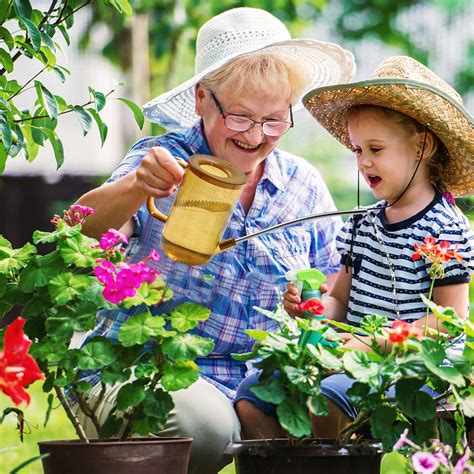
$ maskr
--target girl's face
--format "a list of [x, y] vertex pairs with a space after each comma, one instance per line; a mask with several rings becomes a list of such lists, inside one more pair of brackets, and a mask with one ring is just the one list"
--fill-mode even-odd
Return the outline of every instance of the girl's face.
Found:
[[[259, 169], [259, 166], [277, 145], [282, 136], [268, 136], [263, 133], [261, 124], [256, 124], [249, 130], [245, 132], [237, 132], [227, 128], [222, 117], [208, 91], [198, 85], [196, 89], [196, 111], [203, 118], [204, 130], [211, 153], [231, 163], [246, 174], [251, 174]], [[227, 90], [222, 90], [214, 94], [225, 114], [237, 115], [259, 121], [273, 120], [282, 121], [289, 121], [289, 103], [273, 93], [263, 91], [259, 92], [250, 92], [236, 98]]]
[[[417, 152], [423, 139], [423, 134], [414, 134], [405, 127], [386, 116], [381, 112], [370, 110], [360, 110], [356, 115], [351, 116], [348, 121], [348, 130], [352, 146], [357, 159], [358, 168], [377, 199], [385, 199], [390, 204], [398, 198], [405, 189], [414, 174], [418, 161]], [[416, 193], [427, 190], [432, 189], [426, 164], [427, 160], [423, 159], [412, 182], [404, 195], [404, 199], [409, 197], [416, 198]]]

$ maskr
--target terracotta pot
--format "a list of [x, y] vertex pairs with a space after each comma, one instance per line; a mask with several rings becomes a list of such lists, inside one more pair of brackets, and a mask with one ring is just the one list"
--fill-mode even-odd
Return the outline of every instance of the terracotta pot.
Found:
[[307, 439], [290, 443], [288, 439], [266, 439], [261, 440], [247, 440], [232, 444], [226, 449], [226, 453], [234, 455], [236, 474], [285, 474], [292, 473], [305, 474], [324, 473], [379, 474], [381, 458], [383, 453], [380, 443], [371, 441], [358, 444], [336, 445], [333, 440]]
[[168, 474], [186, 474], [192, 442], [192, 438], [134, 438], [126, 441], [111, 440], [93, 440], [89, 443], [85, 443], [78, 440], [47, 441], [38, 443], [41, 455], [47, 453], [50, 455], [42, 459], [44, 474], [147, 474], [153, 473]]

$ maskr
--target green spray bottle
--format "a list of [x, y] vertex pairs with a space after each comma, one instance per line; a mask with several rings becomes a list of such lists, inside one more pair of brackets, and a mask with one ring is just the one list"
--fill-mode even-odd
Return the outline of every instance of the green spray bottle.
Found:
[[[324, 274], [316, 268], [310, 268], [312, 269], [291, 270], [286, 273], [286, 277], [288, 281], [292, 281], [295, 285], [300, 295], [302, 301], [306, 301], [312, 298], [317, 298], [321, 300], [321, 295], [320, 286], [327, 280]], [[339, 344], [333, 341], [329, 341], [324, 338], [322, 333], [317, 331], [303, 331], [298, 342], [299, 346], [304, 346], [309, 343], [314, 345], [319, 344], [328, 347], [335, 347]], [[318, 316], [308, 311], [304, 312], [304, 316], [308, 318], [314, 318], [320, 320], [326, 319], [325, 315]]]

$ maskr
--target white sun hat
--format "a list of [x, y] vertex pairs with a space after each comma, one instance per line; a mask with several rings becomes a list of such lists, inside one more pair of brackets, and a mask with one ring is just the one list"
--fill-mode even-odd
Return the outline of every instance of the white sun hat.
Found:
[[[204, 24], [199, 31], [196, 45], [195, 76], [171, 90], [158, 96], [143, 106], [143, 112], [148, 119], [170, 130], [179, 130], [192, 126], [199, 118], [195, 111], [194, 87], [205, 76], [217, 70], [235, 58], [256, 52], [276, 52], [295, 61], [301, 61], [311, 75], [307, 90], [320, 86], [350, 81], [355, 73], [355, 62], [352, 53], [333, 43], [308, 39], [292, 39], [285, 25], [273, 15], [261, 9], [243, 7], [228, 10], [214, 17]], [[301, 105], [299, 100], [296, 109]]]

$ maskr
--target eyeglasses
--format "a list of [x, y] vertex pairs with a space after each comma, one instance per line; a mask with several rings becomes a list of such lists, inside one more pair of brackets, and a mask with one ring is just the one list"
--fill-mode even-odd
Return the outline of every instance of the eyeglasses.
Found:
[[290, 122], [273, 120], [267, 121], [256, 121], [243, 116], [230, 114], [226, 114], [215, 96], [213, 92], [209, 91], [211, 97], [219, 113], [223, 119], [226, 127], [231, 130], [241, 132], [245, 132], [251, 129], [256, 124], [261, 124], [263, 133], [268, 136], [279, 136], [285, 134], [288, 130], [294, 126], [291, 103], [289, 107]]

